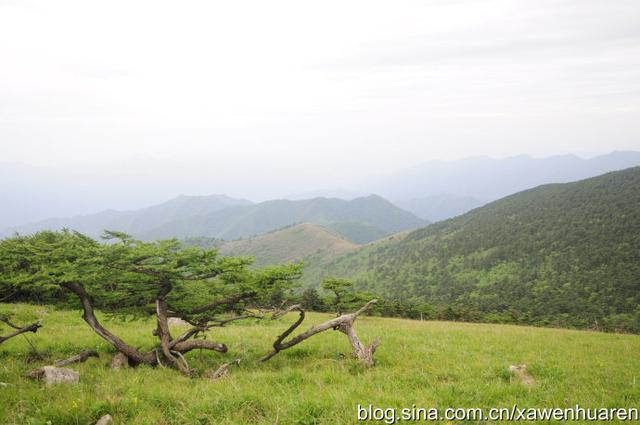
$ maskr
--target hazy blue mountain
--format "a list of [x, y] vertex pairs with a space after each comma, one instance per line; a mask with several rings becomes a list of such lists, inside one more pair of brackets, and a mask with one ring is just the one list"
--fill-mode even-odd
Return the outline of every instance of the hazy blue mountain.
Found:
[[360, 192], [351, 190], [341, 189], [317, 189], [319, 190], [314, 190], [285, 196], [284, 199], [293, 200], [303, 200], [316, 198], [320, 197], [325, 198], [336, 198], [346, 200], [351, 200], [360, 197], [365, 197], [371, 193]]
[[[65, 216], [90, 212], [92, 201], [87, 188], [80, 179], [76, 188], [72, 190], [72, 178], [43, 168], [11, 163], [0, 163], [0, 229], [29, 222], [56, 216]], [[109, 208], [106, 204], [101, 209]]]
[[[614, 171], [640, 165], [640, 152], [626, 151], [618, 151], [588, 159], [583, 159], [574, 155], [555, 156], [546, 158], [534, 158], [524, 155], [502, 159], [494, 159], [487, 157], [476, 157], [455, 161], [433, 161], [389, 175], [367, 183], [367, 188], [406, 208], [408, 200], [419, 199], [443, 194], [454, 197], [464, 197], [476, 199], [484, 203], [530, 188], [549, 183], [561, 183], [574, 181], [599, 175], [610, 171]], [[455, 213], [465, 212], [452, 207]], [[452, 198], [453, 205], [458, 202], [457, 198]], [[447, 218], [445, 214], [439, 218]]]
[[24, 233], [31, 233], [38, 230], [47, 229], [56, 229], [67, 227], [94, 237], [99, 237], [105, 229], [118, 230], [135, 235], [142, 234], [170, 222], [207, 214], [233, 206], [250, 205], [250, 201], [232, 198], [225, 195], [195, 196], [186, 196], [182, 195], [157, 205], [132, 211], [123, 211], [109, 210], [98, 213], [64, 218], [49, 219], [4, 230], [3, 235], [15, 232]]
[[182, 238], [200, 236], [222, 238], [228, 240], [258, 235], [290, 225], [305, 222], [322, 225], [337, 231], [350, 240], [359, 243], [369, 242], [383, 236], [403, 230], [424, 226], [426, 222], [412, 214], [397, 207], [379, 196], [372, 195], [350, 201], [328, 198], [318, 198], [297, 201], [287, 200], [273, 200], [252, 205], [236, 206], [208, 214], [169, 222], [137, 235], [145, 239], [155, 239], [173, 237]]
[[417, 198], [401, 201], [396, 201], [395, 204], [423, 219], [433, 222], [439, 221], [459, 215], [469, 211], [486, 203], [473, 197], [441, 194], [421, 198]]
[[164, 176], [129, 164], [115, 164], [111, 166], [76, 165], [72, 167], [65, 167], [61, 165], [39, 166], [0, 162], [0, 230], [55, 217], [67, 217], [94, 214], [107, 210], [132, 211], [158, 204], [179, 194], [188, 192], [199, 195], [212, 193], [211, 187], [221, 187], [217, 180], [199, 179], [197, 183], [193, 183], [194, 177], [187, 176], [183, 179]]
[[319, 198], [295, 201], [287, 200], [276, 200], [253, 204], [248, 201], [231, 198], [224, 195], [206, 196], [180, 196], [164, 203], [134, 211], [120, 211], [110, 210], [95, 214], [45, 220], [4, 230], [4, 236], [16, 232], [25, 234], [44, 229], [70, 228], [94, 237], [100, 236], [105, 229], [124, 231], [145, 240], [177, 237], [182, 238], [206, 237], [230, 240], [258, 235], [297, 223], [305, 222], [323, 225], [338, 232], [346, 238], [357, 243], [366, 243], [395, 232], [424, 226], [427, 222], [381, 198], [374, 195], [349, 201], [339, 199]]
[[[252, 183], [251, 190], [241, 193], [255, 193], [258, 199], [274, 199], [275, 194], [298, 193], [285, 198], [299, 200], [321, 197], [350, 200], [374, 192], [423, 217], [436, 220], [463, 212], [459, 198], [473, 198], [485, 203], [515, 192], [547, 183], [572, 181], [640, 164], [640, 152], [614, 152], [610, 154], [586, 160], [572, 155], [538, 159], [522, 156], [498, 160], [484, 157], [453, 161], [434, 161], [372, 180], [368, 179], [358, 182], [344, 182], [339, 188], [319, 190], [325, 182], [317, 182], [307, 190], [292, 182], [275, 185], [258, 180]], [[221, 193], [235, 193], [233, 181], [211, 177], [201, 170], [176, 170], [158, 173], [135, 161], [124, 162], [107, 166], [86, 165], [67, 167], [61, 165], [37, 166], [0, 162], [0, 230], [54, 217], [67, 217], [92, 214], [105, 210], [132, 211], [169, 199], [179, 193], [205, 194], [214, 191]], [[451, 197], [447, 202], [442, 196]], [[112, 211], [109, 215], [119, 215]]]

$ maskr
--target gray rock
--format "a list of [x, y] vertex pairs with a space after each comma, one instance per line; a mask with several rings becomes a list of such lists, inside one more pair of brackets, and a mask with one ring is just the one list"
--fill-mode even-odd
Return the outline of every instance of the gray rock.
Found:
[[62, 383], [73, 383], [78, 382], [80, 378], [80, 374], [73, 370], [66, 368], [60, 368], [53, 366], [44, 366], [43, 368], [30, 372], [28, 376], [35, 379], [44, 381], [47, 385], [52, 385]]
[[113, 424], [113, 419], [111, 415], [107, 414], [103, 416], [96, 422], [96, 424], [94, 425], [109, 425]]
[[118, 352], [113, 358], [111, 364], [111, 368], [114, 369], [121, 369], [128, 368], [129, 366], [128, 357], [124, 354], [120, 352]]
[[535, 386], [536, 382], [534, 378], [530, 375], [528, 373], [526, 369], [526, 365], [510, 365], [508, 370], [512, 374], [516, 376], [525, 387], [531, 387]]

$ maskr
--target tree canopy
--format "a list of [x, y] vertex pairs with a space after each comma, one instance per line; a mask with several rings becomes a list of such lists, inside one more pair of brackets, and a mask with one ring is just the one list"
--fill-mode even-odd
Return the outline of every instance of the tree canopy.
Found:
[[[27, 236], [17, 235], [0, 242], [0, 295], [49, 303], [68, 305], [79, 300], [84, 312], [83, 317], [93, 330], [127, 356], [131, 362], [156, 364], [159, 360], [157, 352], [142, 353], [127, 344], [101, 325], [93, 312], [95, 308], [116, 314], [156, 315], [158, 325], [156, 333], [160, 340], [164, 359], [184, 372], [190, 372], [181, 355], [197, 347], [226, 352], [226, 346], [208, 341], [191, 339], [197, 334], [230, 321], [254, 316], [248, 309], [263, 307], [277, 294], [281, 296], [292, 289], [301, 273], [301, 265], [291, 264], [256, 270], [248, 269], [252, 259], [240, 257], [220, 257], [215, 249], [185, 248], [176, 239], [151, 242], [142, 242], [120, 232], [108, 231], [104, 236], [108, 243], [101, 243], [74, 231], [64, 230], [57, 232], [45, 231]], [[195, 328], [175, 339], [170, 335], [167, 323], [168, 317], [177, 317], [191, 323]]]

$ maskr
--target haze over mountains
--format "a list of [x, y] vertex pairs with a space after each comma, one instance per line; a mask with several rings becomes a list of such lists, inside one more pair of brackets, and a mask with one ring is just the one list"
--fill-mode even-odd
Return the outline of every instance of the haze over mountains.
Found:
[[319, 198], [298, 201], [282, 200], [269, 201], [248, 206], [236, 206], [205, 215], [196, 216], [166, 224], [144, 232], [140, 236], [146, 239], [158, 239], [176, 236], [183, 237], [210, 236], [228, 240], [261, 234], [296, 223], [308, 222], [322, 225], [335, 230], [354, 242], [359, 243], [371, 241], [383, 236], [403, 230], [420, 227], [428, 223], [408, 212], [404, 211], [378, 196], [372, 195], [367, 197], [347, 201], [339, 199]]
[[571, 183], [545, 185], [511, 195], [461, 216], [419, 229], [398, 240], [370, 244], [319, 267], [310, 264], [305, 276], [309, 285], [317, 285], [323, 277], [336, 276], [354, 279], [358, 288], [389, 298], [451, 308], [451, 318], [564, 326], [590, 327], [640, 332], [640, 172], [640, 166]]
[[[181, 196], [156, 206], [133, 211], [110, 211], [64, 219], [52, 219], [14, 229], [22, 233], [66, 227], [97, 237], [106, 229], [125, 231], [145, 240], [168, 238], [216, 238], [212, 243], [225, 255], [249, 255], [255, 257], [258, 265], [304, 260], [306, 266], [303, 281], [314, 287], [325, 277], [338, 276], [353, 279], [359, 289], [403, 302], [422, 303], [451, 309], [451, 318], [640, 331], [639, 288], [637, 277], [640, 273], [640, 167], [632, 167], [569, 183], [546, 184], [509, 195], [456, 217], [432, 224], [376, 195], [347, 200], [323, 197], [301, 200], [277, 200], [255, 203], [222, 195], [201, 197]], [[520, 157], [500, 161], [476, 159], [456, 164], [473, 170], [475, 177], [467, 184], [485, 196], [493, 196], [535, 179], [534, 170], [539, 171], [538, 180], [569, 179], [571, 175], [594, 173], [607, 168], [621, 167], [640, 159], [640, 153], [616, 153], [577, 163], [574, 157], [559, 157], [542, 160]], [[473, 207], [473, 201], [465, 197], [463, 182], [454, 179], [446, 188], [460, 190], [458, 198], [467, 200], [456, 207], [460, 210]], [[439, 197], [431, 195], [421, 199], [431, 199], [432, 214]], [[420, 184], [420, 171], [412, 174], [414, 186]], [[518, 167], [532, 174], [519, 179]], [[417, 210], [421, 205], [408, 202], [405, 206]], [[440, 203], [452, 198], [443, 196]], [[583, 164], [572, 168], [567, 164]]]
[[406, 209], [423, 218], [435, 221], [454, 216], [486, 203], [517, 192], [543, 184], [569, 182], [599, 175], [608, 172], [640, 165], [640, 152], [626, 151], [619, 151], [587, 159], [583, 159], [575, 155], [554, 156], [545, 158], [534, 158], [524, 155], [501, 159], [495, 159], [487, 157], [477, 157], [456, 161], [432, 161], [366, 183], [366, 187]]
[[429, 223], [397, 207], [380, 197], [373, 195], [348, 201], [338, 199], [318, 198], [297, 201], [277, 200], [254, 204], [220, 195], [206, 197], [194, 197], [182, 196], [159, 205], [135, 211], [122, 212], [112, 211], [66, 219], [53, 219], [11, 229], [7, 232], [31, 233], [43, 229], [58, 229], [67, 227], [97, 238], [107, 229], [123, 231], [145, 240], [173, 238], [210, 237], [229, 240], [258, 235], [298, 223], [307, 222], [320, 224], [339, 233], [354, 243], [365, 243], [399, 231], [421, 227]]
[[240, 205], [251, 205], [249, 201], [231, 198], [224, 195], [215, 195], [200, 197], [185, 196], [181, 195], [164, 203], [133, 211], [123, 211], [109, 210], [94, 214], [84, 215], [65, 218], [54, 218], [5, 230], [4, 234], [16, 232], [25, 234], [44, 229], [58, 229], [66, 227], [97, 238], [107, 229], [119, 230], [133, 234], [140, 235], [150, 230], [174, 221], [218, 211], [228, 207]]
[[578, 180], [602, 174], [609, 171], [619, 170], [640, 165], [640, 152], [619, 151], [587, 159], [583, 159], [575, 155], [554, 156], [545, 158], [534, 158], [524, 155], [500, 159], [485, 157], [474, 157], [456, 161], [431, 161], [419, 166], [409, 168], [367, 183], [374, 192], [393, 201], [401, 199], [411, 199], [442, 194], [474, 198], [486, 201], [494, 200], [522, 190], [548, 183], [561, 183]]
[[[613, 152], [589, 159], [582, 159], [574, 155], [558, 156], [538, 159], [525, 156], [497, 159], [479, 157], [456, 161], [434, 161], [386, 176], [352, 185], [353, 189], [337, 189], [315, 190], [290, 196], [296, 200], [276, 200], [257, 204], [223, 195], [180, 197], [150, 207], [134, 210], [109, 209], [98, 213], [81, 215], [70, 214], [74, 207], [85, 212], [102, 195], [111, 200], [102, 183], [97, 184], [88, 177], [64, 175], [64, 184], [60, 183], [63, 175], [50, 175], [46, 169], [0, 164], [0, 193], [3, 207], [0, 211], [0, 233], [6, 235], [16, 231], [28, 233], [39, 229], [69, 227], [96, 237], [106, 228], [119, 229], [147, 239], [166, 237], [191, 237], [204, 236], [231, 239], [256, 235], [300, 222], [311, 222], [332, 228], [353, 242], [365, 243], [397, 231], [413, 228], [462, 214], [487, 202], [512, 193], [542, 184], [572, 181], [640, 164], [640, 152]], [[157, 187], [146, 181], [137, 189], [143, 200], [148, 190], [158, 196]], [[356, 199], [361, 193], [379, 193], [401, 208], [396, 207], [378, 197]], [[34, 214], [54, 216], [61, 212], [58, 218], [35, 222], [30, 219]], [[330, 196], [344, 199], [321, 199]], [[127, 203], [124, 194], [120, 204]], [[70, 201], [75, 195], [80, 202]], [[32, 223], [16, 225], [19, 221]], [[368, 207], [362, 199], [369, 199]]]

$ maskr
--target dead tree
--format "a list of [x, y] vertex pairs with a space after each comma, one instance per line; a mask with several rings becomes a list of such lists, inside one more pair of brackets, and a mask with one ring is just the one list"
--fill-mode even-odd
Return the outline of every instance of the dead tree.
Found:
[[42, 326], [40, 321], [35, 322], [25, 326], [20, 327], [14, 324], [6, 317], [0, 315], [0, 322], [2, 322], [15, 330], [6, 336], [0, 336], [0, 344], [1, 344], [10, 339], [14, 337], [27, 332], [31, 332], [35, 333]]
[[284, 341], [303, 323], [305, 316], [305, 311], [298, 305], [291, 306], [287, 309], [280, 311], [274, 318], [280, 317], [288, 312], [295, 311], [299, 312], [299, 318], [283, 333], [276, 339], [273, 345], [273, 351], [259, 359], [264, 362], [270, 359], [276, 355], [281, 351], [292, 347], [317, 334], [330, 329], [337, 330], [347, 335], [349, 341], [352, 347], [352, 356], [369, 366], [374, 364], [373, 356], [379, 344], [379, 339], [366, 346], [362, 343], [358, 337], [353, 327], [355, 321], [358, 316], [366, 311], [378, 301], [376, 300], [371, 300], [356, 312], [342, 315], [316, 326], [313, 326], [305, 332], [301, 333], [287, 341]]

